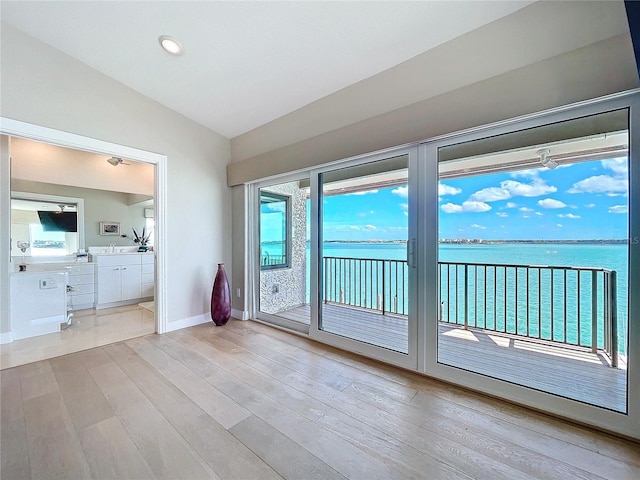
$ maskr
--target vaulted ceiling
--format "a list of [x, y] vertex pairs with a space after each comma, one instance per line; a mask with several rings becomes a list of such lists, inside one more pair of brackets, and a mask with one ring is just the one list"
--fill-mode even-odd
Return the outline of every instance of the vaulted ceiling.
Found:
[[[235, 137], [335, 92], [397, 65], [441, 44], [526, 7], [531, 1], [452, 1], [312, 2], [122, 1], [3, 1], [0, 6], [3, 21], [52, 46], [145, 95], [229, 138]], [[171, 56], [160, 49], [158, 38], [164, 34], [172, 35], [182, 43], [185, 51], [182, 56]]]

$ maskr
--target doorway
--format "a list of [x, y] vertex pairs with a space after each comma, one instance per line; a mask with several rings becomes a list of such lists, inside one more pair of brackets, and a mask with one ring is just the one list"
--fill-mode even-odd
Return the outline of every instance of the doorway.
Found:
[[[165, 331], [163, 286], [164, 252], [162, 241], [164, 237], [164, 189], [166, 170], [166, 157], [151, 153], [23, 123], [2, 119], [2, 132], [12, 134], [11, 138], [3, 137], [8, 146], [2, 157], [2, 173], [11, 171], [13, 177], [10, 186], [3, 182], [2, 201], [2, 215], [11, 216], [10, 190], [34, 190], [38, 187], [49, 189], [49, 194], [72, 188], [92, 198], [88, 203], [101, 204], [103, 209], [85, 218], [84, 232], [78, 232], [78, 239], [65, 246], [83, 245], [79, 250], [83, 254], [91, 247], [106, 247], [122, 253], [126, 250], [138, 250], [140, 244], [134, 242], [136, 235], [148, 237], [150, 224], [155, 224], [153, 234], [155, 240], [152, 253], [139, 268], [139, 280], [145, 279], [147, 284], [138, 283], [136, 298], [153, 302], [134, 302], [130, 299], [115, 305], [108, 304], [96, 310], [97, 291], [92, 292], [95, 299], [91, 305], [91, 287], [97, 288], [87, 280], [97, 277], [97, 273], [75, 271], [89, 266], [88, 258], [78, 255], [79, 262], [73, 265], [73, 273], [79, 273], [68, 277], [78, 281], [78, 285], [70, 285], [78, 295], [68, 294], [67, 298], [79, 299], [82, 303], [75, 309], [70, 305], [75, 325], [60, 332], [57, 336], [83, 331], [85, 338], [87, 330], [93, 322], [104, 338], [98, 342], [108, 343], [121, 340], [121, 335], [125, 329], [116, 328], [118, 334], [109, 331], [109, 326], [121, 321], [123, 325], [139, 322], [140, 328], [129, 328], [129, 338], [142, 334]], [[12, 140], [17, 153], [26, 145], [49, 149], [57, 149], [68, 153], [73, 151], [92, 159], [99, 159], [105, 167], [114, 171], [141, 166], [151, 171], [149, 196], [133, 191], [118, 192], [88, 184], [81, 186], [60, 185], [69, 182], [57, 180], [54, 168], [51, 179], [17, 179], [19, 168], [10, 168], [10, 144]], [[26, 267], [36, 271], [48, 268], [49, 259], [42, 255], [50, 246], [52, 251], [66, 243], [61, 240], [50, 240], [34, 237], [26, 249], [26, 257], [32, 252], [34, 262]], [[67, 342], [68, 350], [60, 345], [50, 348], [41, 349], [45, 358], [96, 346], [95, 340], [85, 348], [82, 341]], [[8, 311], [3, 307], [2, 332], [3, 354], [16, 346], [11, 343], [13, 335]], [[110, 198], [118, 197], [121, 211], [136, 211], [127, 218], [110, 218], [118, 215], [104, 206], [110, 202], [97, 200], [103, 194]], [[12, 250], [8, 248], [2, 252], [5, 261], [13, 255], [13, 260], [22, 253], [15, 250], [16, 238], [11, 238], [11, 231], [2, 231], [3, 237], [11, 241]], [[117, 236], [100, 235], [104, 223], [117, 225]], [[3, 271], [2, 282], [10, 287], [10, 267], [18, 268], [16, 264], [8, 262], [7, 269]], [[23, 355], [22, 363], [38, 360], [30, 355]], [[106, 160], [122, 157], [123, 162], [115, 165]], [[46, 335], [37, 337], [37, 343], [41, 343]], [[11, 301], [12, 293], [6, 295], [7, 304]], [[71, 237], [71, 233], [64, 233], [62, 238]], [[147, 303], [145, 309], [137, 303]], [[94, 177], [102, 176], [94, 172]]]

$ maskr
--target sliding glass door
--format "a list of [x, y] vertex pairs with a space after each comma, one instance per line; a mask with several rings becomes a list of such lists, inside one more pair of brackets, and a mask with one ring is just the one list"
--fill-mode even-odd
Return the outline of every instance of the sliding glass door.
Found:
[[439, 250], [440, 314], [438, 336], [438, 362], [618, 412], [627, 411], [627, 370], [629, 215], [628, 109], [492, 137], [492, 149], [483, 149], [484, 139], [439, 148], [438, 170], [442, 193], [439, 211]]
[[257, 298], [259, 318], [273, 323], [307, 333], [310, 322], [310, 277], [309, 216], [310, 194], [308, 176], [260, 186], [257, 191], [259, 249], [256, 262], [259, 273], [258, 283], [259, 287]]
[[633, 126], [640, 123], [637, 94], [603, 100], [457, 134], [412, 146], [347, 160], [300, 175], [259, 184], [254, 190], [258, 231], [255, 237], [256, 318], [306, 333], [313, 339], [521, 404], [631, 436], [640, 431], [640, 371], [638, 367], [640, 302], [640, 170], [634, 155], [640, 148]]
[[427, 374], [606, 428], [623, 431], [638, 420], [640, 404], [632, 393], [634, 344], [634, 292], [639, 288], [632, 266], [637, 263], [637, 216], [630, 215], [637, 200], [638, 171], [634, 167], [630, 120], [635, 112], [632, 107], [605, 108], [593, 106], [529, 121], [493, 128], [421, 146], [421, 159], [427, 166], [423, 179], [426, 190], [437, 181], [437, 195], [424, 196], [436, 229], [431, 233], [425, 225], [424, 257], [424, 315], [427, 331], [424, 355]]
[[410, 174], [416, 149], [373, 158], [367, 158], [346, 166], [316, 172], [317, 222], [318, 295], [317, 320], [312, 326], [312, 336], [391, 362], [408, 366], [415, 366], [416, 328], [412, 290], [415, 282], [415, 243]]

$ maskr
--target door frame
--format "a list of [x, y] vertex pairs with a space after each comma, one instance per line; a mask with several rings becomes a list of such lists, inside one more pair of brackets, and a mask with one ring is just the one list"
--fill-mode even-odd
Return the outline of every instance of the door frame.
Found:
[[[97, 139], [11, 119], [0, 116], [0, 134], [10, 137], [19, 137], [58, 146], [86, 151], [99, 154], [126, 158], [155, 166], [154, 203], [155, 241], [154, 251], [156, 259], [155, 308], [155, 325], [157, 333], [165, 333], [167, 329], [166, 308], [166, 238], [166, 196], [167, 174], [167, 156], [160, 154]], [[5, 182], [2, 182], [2, 189], [0, 193], [3, 219], [8, 209], [10, 215], [10, 188], [5, 188]], [[8, 232], [2, 231], [2, 243], [0, 254], [8, 263], [10, 241]], [[9, 285], [9, 265], [0, 272], [0, 285]], [[10, 172], [9, 161], [2, 158], [2, 173]], [[3, 308], [0, 313], [7, 316], [5, 324], [10, 325], [9, 310]], [[6, 343], [12, 340], [9, 336], [3, 336], [0, 343]], [[7, 301], [10, 294], [7, 289]]]

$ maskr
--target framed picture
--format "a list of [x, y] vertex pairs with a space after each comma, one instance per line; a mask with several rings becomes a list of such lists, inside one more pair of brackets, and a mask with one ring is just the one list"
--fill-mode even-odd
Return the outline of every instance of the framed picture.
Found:
[[100, 222], [100, 235], [120, 235], [120, 222]]

